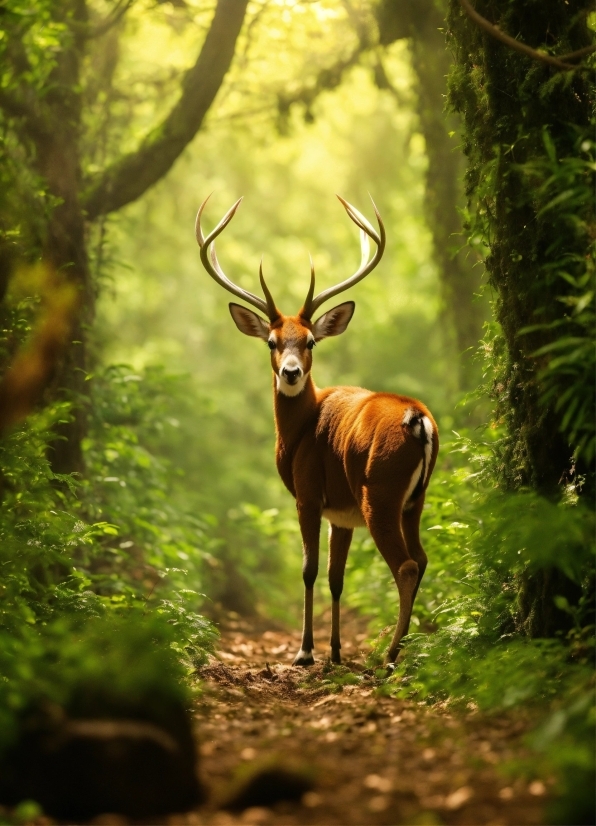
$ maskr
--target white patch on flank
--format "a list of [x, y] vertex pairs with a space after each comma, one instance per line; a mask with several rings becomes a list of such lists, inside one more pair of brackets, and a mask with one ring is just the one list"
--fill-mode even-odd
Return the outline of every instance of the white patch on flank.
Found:
[[422, 422], [426, 436], [426, 442], [424, 447], [425, 451], [425, 477], [423, 481], [425, 485], [428, 476], [433, 449], [433, 427], [428, 417], [424, 416], [423, 415]]
[[424, 461], [422, 459], [417, 466], [412, 476], [407, 490], [404, 499], [404, 510], [407, 510], [414, 504], [409, 501], [420, 479], [423, 468]]
[[343, 511], [325, 508], [323, 511], [323, 517], [327, 519], [332, 525], [343, 528], [354, 528], [367, 526], [359, 509], [355, 508]]
[[407, 426], [411, 420], [413, 415], [414, 415], [414, 409], [410, 407], [405, 410], [402, 420], [402, 425]]

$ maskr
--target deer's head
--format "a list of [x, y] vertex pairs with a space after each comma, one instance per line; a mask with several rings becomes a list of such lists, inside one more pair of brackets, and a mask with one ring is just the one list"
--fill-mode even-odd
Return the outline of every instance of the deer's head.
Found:
[[[350, 278], [314, 296], [315, 276], [312, 260], [310, 287], [304, 304], [296, 316], [286, 316], [279, 311], [266, 284], [261, 263], [259, 277], [265, 300], [235, 285], [224, 273], [215, 252], [215, 240], [231, 220], [242, 200], [236, 202], [209, 235], [204, 236], [201, 227], [201, 216], [208, 199], [203, 202], [198, 212], [195, 227], [202, 262], [206, 270], [222, 287], [255, 307], [266, 315], [267, 319], [239, 304], [230, 303], [229, 308], [236, 325], [242, 333], [262, 339], [269, 347], [272, 367], [276, 377], [278, 390], [286, 396], [296, 396], [303, 390], [312, 365], [312, 352], [316, 343], [327, 337], [342, 334], [349, 324], [355, 308], [354, 301], [345, 302], [326, 312], [313, 322], [312, 317], [321, 304], [360, 281], [374, 269], [382, 257], [385, 246], [385, 230], [377, 208], [373, 205], [379, 226], [379, 234], [363, 215], [338, 195], [349, 216], [360, 229], [362, 257], [360, 267]], [[369, 261], [370, 250], [369, 237], [377, 244], [375, 253]]]

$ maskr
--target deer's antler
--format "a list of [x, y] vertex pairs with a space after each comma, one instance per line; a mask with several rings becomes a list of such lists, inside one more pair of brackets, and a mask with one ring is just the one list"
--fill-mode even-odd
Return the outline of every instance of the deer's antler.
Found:
[[[361, 261], [359, 269], [349, 278], [334, 286], [323, 291], [313, 298], [314, 293], [315, 277], [314, 268], [311, 261], [311, 280], [309, 290], [303, 307], [299, 314], [304, 317], [310, 319], [316, 310], [326, 301], [332, 297], [346, 290], [366, 277], [377, 265], [380, 261], [385, 250], [386, 236], [384, 226], [376, 205], [370, 197], [379, 227], [378, 233], [361, 213], [338, 194], [339, 199], [352, 221], [360, 228], [361, 246]], [[369, 262], [370, 246], [369, 237], [375, 242], [377, 249]]]
[[233, 218], [243, 198], [241, 198], [229, 209], [215, 228], [205, 238], [201, 226], [201, 218], [203, 210], [209, 199], [210, 195], [203, 201], [198, 211], [195, 224], [195, 232], [197, 241], [200, 248], [200, 256], [204, 267], [215, 281], [235, 296], [252, 305], [265, 314], [272, 322], [281, 315], [265, 282], [262, 269], [262, 261], [259, 272], [260, 281], [266, 300], [262, 299], [250, 292], [234, 284], [224, 273], [219, 263], [215, 249], [215, 240], [223, 231]]

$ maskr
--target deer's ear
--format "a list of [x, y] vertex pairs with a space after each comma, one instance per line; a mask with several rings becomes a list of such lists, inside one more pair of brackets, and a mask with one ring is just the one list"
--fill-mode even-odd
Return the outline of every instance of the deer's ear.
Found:
[[339, 335], [345, 331], [353, 315], [355, 308], [355, 304], [352, 300], [339, 305], [323, 314], [314, 324], [312, 332], [317, 342], [327, 337]]
[[243, 306], [230, 302], [229, 307], [230, 312], [235, 323], [239, 330], [246, 335], [260, 338], [267, 341], [269, 336], [269, 324], [262, 317]]

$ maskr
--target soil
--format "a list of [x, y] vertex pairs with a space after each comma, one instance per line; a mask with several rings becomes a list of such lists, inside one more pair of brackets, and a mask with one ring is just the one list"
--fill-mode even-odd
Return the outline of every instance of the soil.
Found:
[[201, 755], [200, 773], [208, 793], [208, 802], [195, 812], [169, 818], [169, 824], [402, 824], [417, 826], [480, 824], [521, 826], [542, 823], [544, 806], [548, 796], [548, 781], [529, 781], [511, 768], [516, 760], [528, 758], [523, 741], [530, 722], [517, 715], [486, 716], [473, 709], [456, 713], [444, 705], [430, 705], [383, 696], [375, 672], [365, 667], [366, 651], [358, 650], [366, 635], [354, 620], [343, 625], [345, 667], [338, 669], [326, 662], [327, 639], [321, 636], [314, 641], [320, 661], [309, 669], [291, 667], [291, 661], [300, 644], [300, 634], [277, 630], [264, 630], [235, 619], [224, 626], [217, 656], [199, 673], [204, 686], [196, 715]]

